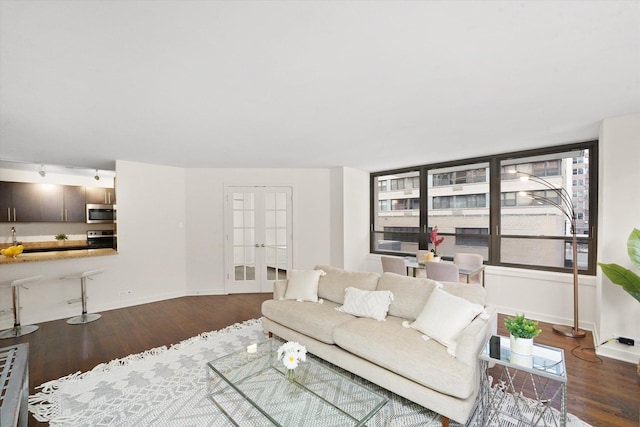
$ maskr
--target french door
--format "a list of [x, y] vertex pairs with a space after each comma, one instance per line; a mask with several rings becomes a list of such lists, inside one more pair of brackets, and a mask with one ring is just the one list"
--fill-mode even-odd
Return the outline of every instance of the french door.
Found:
[[229, 186], [226, 191], [225, 246], [225, 291], [231, 293], [272, 292], [274, 280], [285, 279], [292, 260], [292, 223], [291, 216], [292, 192], [290, 187], [241, 187]]

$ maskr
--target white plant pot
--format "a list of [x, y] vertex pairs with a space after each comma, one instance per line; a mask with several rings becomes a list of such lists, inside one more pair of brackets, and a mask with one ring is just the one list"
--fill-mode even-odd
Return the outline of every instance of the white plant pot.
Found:
[[521, 355], [517, 353], [511, 352], [510, 362], [517, 365], [529, 368], [533, 368], [533, 356], [531, 355]]
[[510, 345], [511, 353], [515, 353], [521, 356], [531, 356], [533, 352], [533, 338], [525, 339], [527, 338], [517, 338], [510, 334]]
[[533, 338], [528, 339], [524, 338], [517, 338], [510, 334], [510, 350], [511, 355], [510, 358], [510, 362], [524, 367], [531, 368], [533, 367]]

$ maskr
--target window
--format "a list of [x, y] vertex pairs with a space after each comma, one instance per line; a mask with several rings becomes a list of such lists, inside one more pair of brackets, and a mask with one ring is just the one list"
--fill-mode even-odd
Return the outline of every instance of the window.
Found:
[[486, 168], [479, 169], [471, 169], [448, 172], [433, 174], [433, 186], [440, 186], [460, 184], [471, 183], [487, 182]]
[[437, 196], [433, 198], [433, 209], [445, 209], [454, 208], [458, 209], [469, 208], [482, 208], [486, 207], [486, 201], [487, 199], [485, 194], [470, 194], [472, 195], [449, 196]]
[[455, 243], [457, 247], [467, 246], [472, 247], [487, 247], [488, 245], [487, 237], [489, 233], [488, 228], [456, 228], [456, 241]]
[[[446, 257], [452, 257], [457, 252], [462, 252], [468, 245], [464, 243], [466, 236], [459, 236], [459, 233], [465, 234], [464, 230], [470, 229], [485, 230], [484, 237], [475, 237], [477, 245], [481, 247], [480, 252], [484, 258], [488, 259], [489, 201], [489, 164], [484, 162], [450, 167], [430, 168], [425, 171], [427, 178], [426, 192], [427, 196], [427, 207], [426, 224], [428, 228], [438, 226], [439, 236], [444, 237], [444, 241], [439, 247], [439, 251]], [[429, 244], [428, 236], [426, 235], [423, 248], [433, 248]]]
[[420, 173], [416, 170], [385, 174], [375, 177], [373, 196], [377, 203], [377, 209], [373, 211], [374, 232], [372, 236], [372, 245], [377, 252], [392, 253], [415, 253], [418, 247], [420, 224]]
[[[519, 158], [516, 162], [512, 160], [501, 160], [501, 168], [518, 172], [505, 177], [499, 182], [502, 190], [517, 191], [516, 208], [500, 209], [500, 235], [497, 242], [500, 248], [499, 259], [502, 264], [527, 265], [559, 269], [570, 268], [574, 262], [571, 247], [571, 218], [575, 217], [576, 231], [580, 236], [580, 249], [577, 262], [579, 270], [589, 270], [589, 239], [585, 239], [585, 226], [577, 221], [589, 213], [589, 205], [583, 198], [586, 191], [576, 188], [579, 180], [574, 176], [589, 173], [587, 168], [576, 168], [572, 166], [575, 162], [582, 164], [590, 154], [590, 149], [575, 149], [540, 155], [529, 158]], [[531, 169], [534, 173], [530, 175], [522, 160], [529, 160], [534, 165]], [[546, 175], [542, 176], [534, 172], [545, 169]]]
[[572, 237], [572, 222], [562, 211], [572, 209], [575, 216], [575, 228], [579, 243], [577, 264], [581, 274], [596, 274], [596, 255], [597, 193], [589, 191], [590, 184], [597, 185], [597, 171], [589, 168], [589, 164], [597, 164], [597, 141], [510, 153], [473, 159], [422, 166], [403, 170], [372, 173], [371, 251], [381, 253], [414, 254], [417, 249], [430, 249], [429, 232], [436, 225], [444, 241], [438, 248], [445, 258], [451, 259], [456, 252], [467, 252], [481, 253], [487, 264], [556, 271], [570, 271], [574, 262], [571, 249]]

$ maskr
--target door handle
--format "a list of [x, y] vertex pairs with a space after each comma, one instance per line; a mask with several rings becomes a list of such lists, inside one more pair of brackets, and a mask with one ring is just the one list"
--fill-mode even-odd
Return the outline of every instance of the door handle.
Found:
[[260, 245], [256, 243], [255, 246], [257, 248], [261, 247], [260, 246]]
[[264, 243], [260, 245], [262, 246], [260, 247], [263, 247], [264, 249], [265, 245]]

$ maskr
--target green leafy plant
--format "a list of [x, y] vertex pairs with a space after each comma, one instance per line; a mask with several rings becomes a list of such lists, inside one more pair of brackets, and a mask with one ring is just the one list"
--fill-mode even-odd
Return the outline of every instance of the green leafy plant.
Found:
[[525, 318], [524, 314], [509, 318], [506, 318], [504, 322], [506, 328], [514, 337], [519, 338], [523, 338], [528, 339], [533, 338], [539, 335], [542, 331], [541, 329], [537, 329], [538, 322]]
[[54, 236], [56, 240], [61, 241], [66, 240], [68, 239], [68, 235], [63, 233], [61, 233]]
[[[606, 263], [598, 263], [605, 275], [615, 284], [619, 285], [640, 303], [640, 276], [626, 268], [614, 263], [604, 264]], [[640, 268], [640, 230], [634, 228], [627, 241], [627, 251], [630, 258], [637, 268]]]

